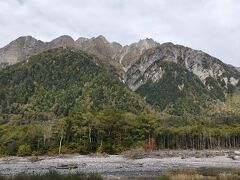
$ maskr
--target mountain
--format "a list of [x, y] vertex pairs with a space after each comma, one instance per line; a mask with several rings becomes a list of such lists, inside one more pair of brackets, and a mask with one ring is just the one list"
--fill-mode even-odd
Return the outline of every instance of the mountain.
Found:
[[147, 106], [142, 98], [130, 90], [126, 85], [121, 82], [115, 72], [113, 67], [108, 64], [103, 63], [102, 61], [95, 57], [79, 51], [66, 48], [59, 48], [47, 51], [35, 56], [30, 57], [28, 61], [25, 61], [9, 67], [0, 72], [0, 118], [3, 122], [8, 121], [21, 123], [36, 120], [44, 121], [49, 120], [53, 120], [58, 117], [71, 115], [75, 112], [96, 112], [108, 107], [136, 114], [143, 111]]
[[17, 39], [11, 42], [11, 43], [4, 47], [0, 49], [0, 67], [5, 67], [8, 65], [16, 64], [17, 63], [26, 60], [30, 57], [32, 56], [48, 50], [60, 47], [74, 47], [74, 40], [69, 36], [62, 36], [53, 40], [53, 41], [45, 43], [30, 36], [25, 36]]
[[140, 40], [139, 42], [124, 46], [116, 42], [114, 42], [110, 43], [106, 38], [102, 36], [98, 36], [97, 38], [93, 38], [89, 39], [85, 38], [80, 38], [76, 41], [76, 45], [75, 47], [80, 49], [81, 50], [95, 55], [99, 57], [104, 58], [115, 61], [116, 62], [121, 65], [125, 72], [132, 64], [134, 64], [137, 59], [142, 55], [145, 50], [150, 49], [159, 45], [160, 44], [151, 39], [146, 38], [148, 39]]
[[183, 111], [194, 113], [200, 112], [200, 108], [206, 108], [207, 104], [204, 102], [211, 102], [216, 99], [220, 100], [224, 100], [227, 94], [232, 93], [235, 87], [239, 85], [240, 73], [233, 67], [227, 65], [215, 58], [201, 51], [194, 50], [186, 47], [169, 43], [165, 43], [157, 47], [145, 51], [137, 61], [127, 71], [124, 78], [129, 87], [145, 98], [147, 102], [163, 110], [168, 107], [174, 111], [179, 108]]
[[76, 50], [80, 50], [85, 53], [96, 56], [103, 63], [108, 66], [112, 66], [112, 72], [123, 82], [128, 85], [131, 89], [139, 94], [150, 104], [160, 111], [166, 111], [171, 114], [182, 114], [184, 113], [197, 114], [204, 111], [208, 106], [218, 100], [225, 101], [228, 95], [234, 92], [239, 83], [240, 77], [240, 73], [235, 67], [225, 64], [221, 61], [201, 51], [178, 45], [171, 43], [166, 43], [160, 44], [151, 39], [144, 39], [132, 44], [124, 46], [116, 42], [110, 42], [103, 36], [94, 37], [89, 39], [81, 37], [75, 41], [69, 36], [65, 35], [50, 42], [45, 42], [39, 41], [29, 36], [19, 38], [0, 50], [0, 60], [2, 67], [29, 59], [32, 56], [45, 51], [61, 47], [66, 48], [70, 48]]
[[83, 51], [96, 55], [102, 58], [113, 59], [116, 55], [122, 48], [122, 44], [121, 46], [120, 44], [115, 42], [111, 43], [104, 37], [102, 36], [97, 36], [99, 37], [89, 39], [85, 38], [80, 38], [77, 40], [76, 41], [76, 47]]
[[39, 53], [39, 48], [43, 45], [43, 41], [39, 41], [34, 38], [30, 36], [25, 36], [27, 37], [21, 37], [17, 39], [1, 49], [0, 50], [0, 64], [5, 65], [11, 65], [21, 61], [25, 60], [31, 56], [37, 53]]
[[116, 42], [114, 42], [110, 43], [106, 38], [102, 36], [98, 36], [97, 38], [93, 38], [89, 39], [85, 38], [80, 38], [76, 41], [76, 45], [75, 47], [81, 50], [97, 56], [101, 58], [107, 59], [112, 62], [113, 61], [117, 64], [125, 71], [133, 64], [134, 64], [137, 59], [142, 55], [145, 50], [150, 49], [159, 45], [160, 44], [156, 42], [152, 39], [148, 39], [140, 40], [139, 42], [124, 46]]
[[116, 54], [115, 59], [122, 65], [125, 70], [125, 71], [133, 64], [137, 61], [144, 52], [146, 50], [156, 47], [161, 44], [156, 42], [152, 39], [147, 39], [141, 40], [139, 42], [124, 46], [120, 51], [120, 52]]
[[152, 150], [159, 149], [190, 149], [239, 148], [240, 142], [239, 129], [240, 125], [239, 120], [240, 116], [239, 109], [239, 88], [240, 73], [235, 67], [225, 64], [220, 60], [200, 51], [171, 43], [159, 44], [149, 38], [127, 46], [109, 42], [102, 36], [89, 39], [80, 37], [76, 42], [69, 36], [62, 36], [50, 42], [43, 42], [30, 37], [21, 37], [0, 50], [1, 54], [0, 62], [4, 63], [4, 68], [0, 70], [0, 155], [21, 155], [23, 150], [25, 155], [36, 155], [47, 154], [52, 155], [60, 153], [80, 153], [85, 154], [93, 152], [105, 152], [115, 154], [133, 148], [143, 148]]
[[112, 62], [114, 66], [119, 66], [116, 64], [120, 64], [122, 69], [126, 69], [133, 63], [137, 60], [144, 50], [154, 47], [159, 44], [151, 39], [140, 40], [138, 43], [134, 43], [130, 45], [124, 46], [116, 42], [110, 43], [105, 37], [101, 36], [94, 38], [89, 39], [81, 37], [75, 41], [69, 36], [65, 35], [57, 38], [49, 42], [45, 42], [39, 41], [34, 38], [30, 36], [24, 36], [17, 39], [6, 46], [0, 49], [0, 67], [6, 67], [7, 65], [11, 65], [25, 60], [32, 56], [48, 50], [60, 47], [68, 47], [77, 49], [97, 56], [100, 58], [105, 59]]
[[[231, 85], [236, 86], [239, 81], [239, 74], [237, 70], [233, 67], [229, 66], [225, 64], [219, 60], [201, 51], [195, 50], [179, 45], [175, 45], [171, 43], [165, 43], [157, 47], [149, 50], [145, 52], [137, 62], [127, 71], [126, 76], [127, 81], [131, 88], [135, 90], [140, 86], [145, 83], [149, 78], [153, 81], [157, 81], [163, 74], [160, 67], [156, 66], [155, 64], [160, 61], [163, 62], [167, 62], [171, 63], [178, 64], [183, 67], [190, 72], [197, 76], [202, 82], [202, 83], [207, 84], [207, 80], [210, 78], [214, 78], [215, 80], [219, 77], [222, 78], [218, 81], [224, 81], [226, 85]], [[132, 77], [133, 73], [135, 75], [133, 79]], [[136, 74], [137, 71], [140, 74]], [[149, 74], [143, 74], [147, 72]], [[210, 85], [208, 89], [211, 89]], [[142, 78], [145, 76], [146, 78]]]

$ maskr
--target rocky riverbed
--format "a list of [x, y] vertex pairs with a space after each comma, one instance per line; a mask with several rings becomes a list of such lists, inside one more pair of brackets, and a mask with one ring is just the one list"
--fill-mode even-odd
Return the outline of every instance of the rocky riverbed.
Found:
[[236, 168], [240, 167], [240, 155], [238, 151], [167, 151], [159, 151], [155, 152], [145, 152], [145, 156], [141, 153], [142, 157], [134, 158], [131, 157], [128, 152], [122, 155], [112, 155], [108, 156], [94, 155], [67, 155], [55, 157], [49, 157], [45, 156], [37, 157], [4, 157], [0, 158], [0, 174], [9, 175], [17, 174], [22, 172], [29, 173], [44, 173], [50, 170], [55, 170], [61, 173], [72, 173], [77, 171], [86, 173], [97, 172], [107, 179], [120, 179], [147, 178], [154, 178], [158, 176], [163, 172], [168, 170], [181, 169], [215, 168]]

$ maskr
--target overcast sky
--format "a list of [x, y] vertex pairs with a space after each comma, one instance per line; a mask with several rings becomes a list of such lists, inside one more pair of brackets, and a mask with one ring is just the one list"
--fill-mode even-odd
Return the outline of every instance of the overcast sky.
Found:
[[240, 0], [0, 0], [0, 46], [2, 47], [19, 36], [30, 35], [38, 39], [45, 41], [49, 41], [63, 34], [71, 35], [75, 39], [81, 36], [88, 37], [103, 35], [110, 41], [116, 41], [124, 44], [128, 44], [144, 38], [152, 38], [160, 43], [167, 42], [171, 42], [188, 46], [192, 48], [202, 50], [220, 59], [225, 62], [236, 66], [240, 66]]

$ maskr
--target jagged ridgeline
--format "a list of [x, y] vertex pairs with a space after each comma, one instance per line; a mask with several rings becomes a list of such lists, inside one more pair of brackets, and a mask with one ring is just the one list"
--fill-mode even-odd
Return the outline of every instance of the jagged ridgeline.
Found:
[[58, 117], [71, 115], [80, 112], [97, 112], [107, 107], [137, 114], [147, 108], [143, 100], [135, 93], [130, 90], [126, 85], [122, 83], [117, 75], [115, 70], [112, 66], [101, 61], [97, 58], [82, 52], [61, 48], [47, 51], [35, 56], [24, 62], [8, 67], [0, 72], [0, 114], [1, 122], [17, 122], [22, 123], [36, 120], [41, 121], [47, 121], [56, 119]]

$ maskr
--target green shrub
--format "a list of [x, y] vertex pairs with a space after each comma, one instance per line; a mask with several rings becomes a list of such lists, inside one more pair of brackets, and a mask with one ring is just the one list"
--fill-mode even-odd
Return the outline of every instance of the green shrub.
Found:
[[31, 149], [30, 145], [26, 144], [22, 145], [20, 145], [18, 149], [17, 155], [20, 156], [27, 156], [31, 155]]

